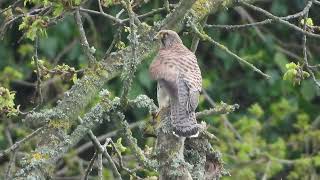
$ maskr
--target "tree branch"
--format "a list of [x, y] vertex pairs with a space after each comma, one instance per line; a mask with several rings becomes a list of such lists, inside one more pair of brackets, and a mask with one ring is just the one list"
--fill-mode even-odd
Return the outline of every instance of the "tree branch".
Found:
[[[246, 24], [236, 25], [210, 25], [206, 24], [205, 27], [212, 28], [221, 28], [226, 30], [230, 30], [244, 28], [261, 25], [264, 25], [276, 22], [276, 19], [270, 19], [272, 18], [264, 20], [263, 21]], [[283, 17], [278, 17], [283, 20], [288, 20], [301, 17], [305, 15], [312, 5], [312, 2], [309, 1], [303, 10], [297, 13]]]
[[235, 110], [239, 108], [239, 106], [238, 104], [230, 105], [226, 104], [222, 102], [223, 103], [218, 104], [213, 108], [199, 112], [196, 113], [197, 120], [199, 118], [203, 118], [211, 115], [218, 114], [228, 114], [235, 111]]
[[195, 2], [197, 0], [181, 0], [178, 5], [173, 11], [173, 12], [168, 15], [166, 19], [164, 19], [163, 23], [162, 21], [162, 25], [161, 29], [172, 29], [175, 25], [177, 21], [177, 19], [182, 20], [186, 13], [186, 12], [190, 10], [192, 6]]
[[258, 73], [263, 76], [267, 78], [271, 78], [270, 77], [269, 75], [264, 73], [259, 69], [252, 64], [243, 59], [229, 50], [228, 48], [221, 44], [213, 40], [213, 39], [203, 32], [200, 32], [196, 26], [197, 25], [190, 23], [191, 28], [195, 34], [199, 36], [201, 39], [209, 42], [216, 46], [227, 53], [228, 54], [235, 58], [238, 61], [250, 67], [250, 68]]
[[89, 67], [94, 66], [92, 65], [96, 64], [96, 60], [91, 51], [91, 49], [87, 40], [86, 35], [83, 26], [80, 13], [78, 8], [75, 12], [75, 17], [76, 23], [78, 27], [80, 35], [80, 40], [82, 48], [89, 61]]
[[88, 134], [90, 138], [94, 144], [98, 151], [98, 154], [101, 153], [106, 157], [109, 163], [115, 179], [117, 180], [121, 180], [122, 179], [120, 174], [110, 155], [108, 153], [106, 149], [106, 147], [108, 144], [109, 142], [107, 138], [104, 146], [101, 145], [99, 141], [90, 129], [88, 132]]
[[46, 127], [44, 126], [42, 127], [41, 127], [34, 131], [30, 134], [19, 141], [18, 141], [15, 143], [9, 148], [0, 153], [0, 158], [9, 153], [14, 151], [27, 141], [29, 140], [43, 131]]
[[[320, 35], [318, 34], [311, 33], [305, 30], [304, 30], [293, 24], [292, 24], [289, 22], [280, 18], [280, 17], [275, 16], [269, 12], [263, 9], [258, 7], [242, 1], [240, 1], [240, 4], [244, 6], [259, 12], [270, 18], [275, 20], [275, 21], [285, 25], [292, 29], [293, 29], [299, 32], [308, 36], [316, 38], [320, 38]], [[310, 6], [306, 6], [310, 9], [311, 5]], [[312, 1], [308, 1], [311, 2], [312, 5]]]
[[121, 75], [123, 80], [123, 89], [121, 97], [121, 103], [125, 108], [126, 106], [128, 101], [127, 97], [132, 84], [133, 78], [137, 68], [137, 53], [136, 49], [138, 44], [137, 29], [137, 27], [135, 23], [135, 14], [132, 9], [130, 0], [125, 0], [123, 1], [122, 1], [129, 15], [130, 23], [130, 31], [129, 40], [131, 44], [131, 50], [132, 54], [131, 55], [131, 59], [128, 59], [128, 61], [124, 63], [123, 72]]

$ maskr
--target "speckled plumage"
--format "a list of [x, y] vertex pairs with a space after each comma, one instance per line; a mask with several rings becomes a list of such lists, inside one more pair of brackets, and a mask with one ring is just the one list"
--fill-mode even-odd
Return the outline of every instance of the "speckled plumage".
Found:
[[198, 100], [202, 85], [202, 79], [201, 74], [196, 57], [190, 50], [183, 45], [181, 39], [174, 31], [167, 30], [163, 30], [158, 33], [164, 33], [168, 35], [161, 35], [161, 45], [158, 53], [154, 60], [150, 66], [150, 74], [153, 79], [158, 81], [158, 102], [161, 109], [166, 106], [170, 106], [171, 117], [171, 121], [175, 135], [187, 137], [197, 135], [199, 128], [195, 116], [195, 110], [198, 105]]

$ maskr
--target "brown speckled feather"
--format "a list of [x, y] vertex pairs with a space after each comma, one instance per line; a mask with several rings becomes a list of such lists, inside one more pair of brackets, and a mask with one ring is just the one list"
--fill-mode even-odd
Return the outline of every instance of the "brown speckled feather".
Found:
[[[198, 104], [199, 93], [200, 93], [202, 86], [202, 79], [200, 70], [195, 55], [181, 43], [176, 43], [167, 48], [160, 48], [160, 49], [155, 59], [150, 66], [150, 72], [151, 78], [158, 81], [158, 94], [166, 92], [169, 97], [169, 102], [171, 113], [171, 121], [176, 135], [188, 137], [188, 136], [192, 136], [198, 133], [198, 127], [195, 115], [195, 110]], [[159, 107], [163, 106], [166, 102], [160, 102], [168, 98], [158, 97]]]

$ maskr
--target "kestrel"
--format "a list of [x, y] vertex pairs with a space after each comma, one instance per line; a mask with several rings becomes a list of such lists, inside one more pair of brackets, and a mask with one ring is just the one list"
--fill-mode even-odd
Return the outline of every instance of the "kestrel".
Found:
[[149, 68], [151, 78], [158, 81], [157, 90], [158, 102], [160, 110], [166, 107], [170, 107], [170, 113], [171, 123], [173, 127], [173, 133], [178, 136], [187, 137], [195, 137], [198, 135], [199, 127], [196, 120], [195, 111], [197, 107], [202, 86], [202, 81], [201, 72], [197, 62], [196, 55], [183, 45], [182, 41], [177, 33], [171, 30], [160, 30], [155, 37], [155, 39], [159, 40], [160, 48], [158, 53]]

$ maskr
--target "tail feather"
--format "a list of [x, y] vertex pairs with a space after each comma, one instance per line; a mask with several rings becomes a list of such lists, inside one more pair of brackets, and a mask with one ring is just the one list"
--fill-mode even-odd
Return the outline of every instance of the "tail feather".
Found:
[[187, 137], [197, 137], [197, 136], [199, 132], [199, 126], [197, 123], [196, 119], [195, 112], [189, 112], [185, 106], [179, 106], [179, 103], [177, 103], [173, 102], [172, 104], [171, 102], [171, 120], [173, 128], [174, 134], [178, 136]]

